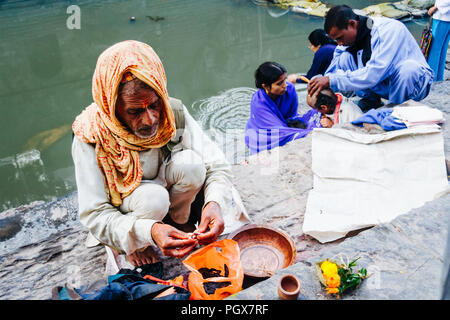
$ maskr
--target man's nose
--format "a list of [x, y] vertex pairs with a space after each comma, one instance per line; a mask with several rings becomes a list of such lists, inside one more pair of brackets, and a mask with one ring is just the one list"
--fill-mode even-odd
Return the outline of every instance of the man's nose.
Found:
[[144, 125], [153, 126], [159, 119], [159, 113], [155, 110], [147, 108], [143, 113], [143, 117], [142, 121]]

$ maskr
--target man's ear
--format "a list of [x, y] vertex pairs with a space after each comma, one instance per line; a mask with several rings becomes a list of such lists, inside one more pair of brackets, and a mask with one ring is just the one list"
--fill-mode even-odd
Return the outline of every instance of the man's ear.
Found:
[[357, 28], [358, 21], [357, 23], [357, 21], [353, 19], [350, 19], [348, 20], [347, 29], [350, 28], [348, 27]]
[[324, 113], [328, 110], [328, 106], [322, 104], [322, 105], [319, 106], [318, 109], [319, 112]]

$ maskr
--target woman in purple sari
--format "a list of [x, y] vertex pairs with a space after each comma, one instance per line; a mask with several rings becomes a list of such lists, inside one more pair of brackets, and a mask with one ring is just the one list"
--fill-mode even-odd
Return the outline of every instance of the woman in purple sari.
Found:
[[298, 107], [298, 99], [295, 87], [292, 83], [286, 81], [287, 76], [285, 67], [275, 62], [266, 62], [259, 66], [255, 73], [255, 84], [258, 89], [253, 95], [251, 101], [251, 110], [250, 117], [247, 123], [245, 139], [246, 144], [252, 154], [282, 146], [290, 141], [304, 137], [308, 134], [315, 128], [320, 127], [320, 113], [313, 109], [309, 110], [305, 115], [301, 116], [297, 115]]

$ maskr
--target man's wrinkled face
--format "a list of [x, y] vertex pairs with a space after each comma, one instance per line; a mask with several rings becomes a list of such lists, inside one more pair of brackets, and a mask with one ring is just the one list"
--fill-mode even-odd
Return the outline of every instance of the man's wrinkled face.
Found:
[[148, 87], [149, 88], [142, 88], [131, 94], [120, 94], [117, 100], [116, 107], [116, 118], [133, 133], [140, 138], [152, 138], [157, 132], [161, 117], [161, 113], [164, 101], [158, 96], [154, 90]]
[[355, 20], [349, 20], [348, 24], [347, 29], [338, 29], [338, 27], [334, 26], [331, 28], [328, 34], [330, 37], [336, 41], [338, 45], [347, 46], [351, 46], [355, 42], [357, 34], [358, 26], [358, 22]]

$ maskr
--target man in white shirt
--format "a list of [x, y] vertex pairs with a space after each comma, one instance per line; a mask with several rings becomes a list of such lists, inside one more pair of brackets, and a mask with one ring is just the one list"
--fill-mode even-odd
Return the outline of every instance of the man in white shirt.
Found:
[[444, 73], [448, 48], [450, 40], [450, 0], [436, 0], [434, 5], [428, 10], [428, 14], [433, 17], [432, 32], [432, 40], [428, 58], [428, 62], [435, 74], [435, 81], [444, 81]]
[[[154, 263], [158, 259], [155, 246], [159, 247], [164, 255], [182, 258], [198, 244], [206, 244], [214, 241], [221, 235], [249, 221], [237, 192], [230, 181], [231, 169], [222, 152], [203, 132], [184, 106], [181, 101], [168, 96], [164, 69], [159, 58], [149, 45], [136, 41], [125, 41], [116, 44], [104, 51], [99, 57], [93, 79], [93, 93], [94, 103], [87, 107], [76, 119], [73, 125], [74, 137], [72, 149], [78, 193], [79, 213], [80, 220], [89, 230], [88, 245], [104, 244], [118, 254], [125, 254], [128, 261], [136, 266]], [[194, 234], [183, 231], [180, 226], [186, 225], [191, 215], [191, 206], [200, 190], [204, 192], [204, 202], [198, 227]]]
[[310, 107], [317, 110], [322, 114], [321, 125], [326, 128], [330, 128], [334, 125], [341, 123], [348, 123], [353, 121], [363, 115], [363, 113], [358, 105], [357, 105], [350, 100], [339, 93], [335, 93], [329, 88], [325, 88], [315, 95], [313, 96], [307, 95], [307, 102]]

